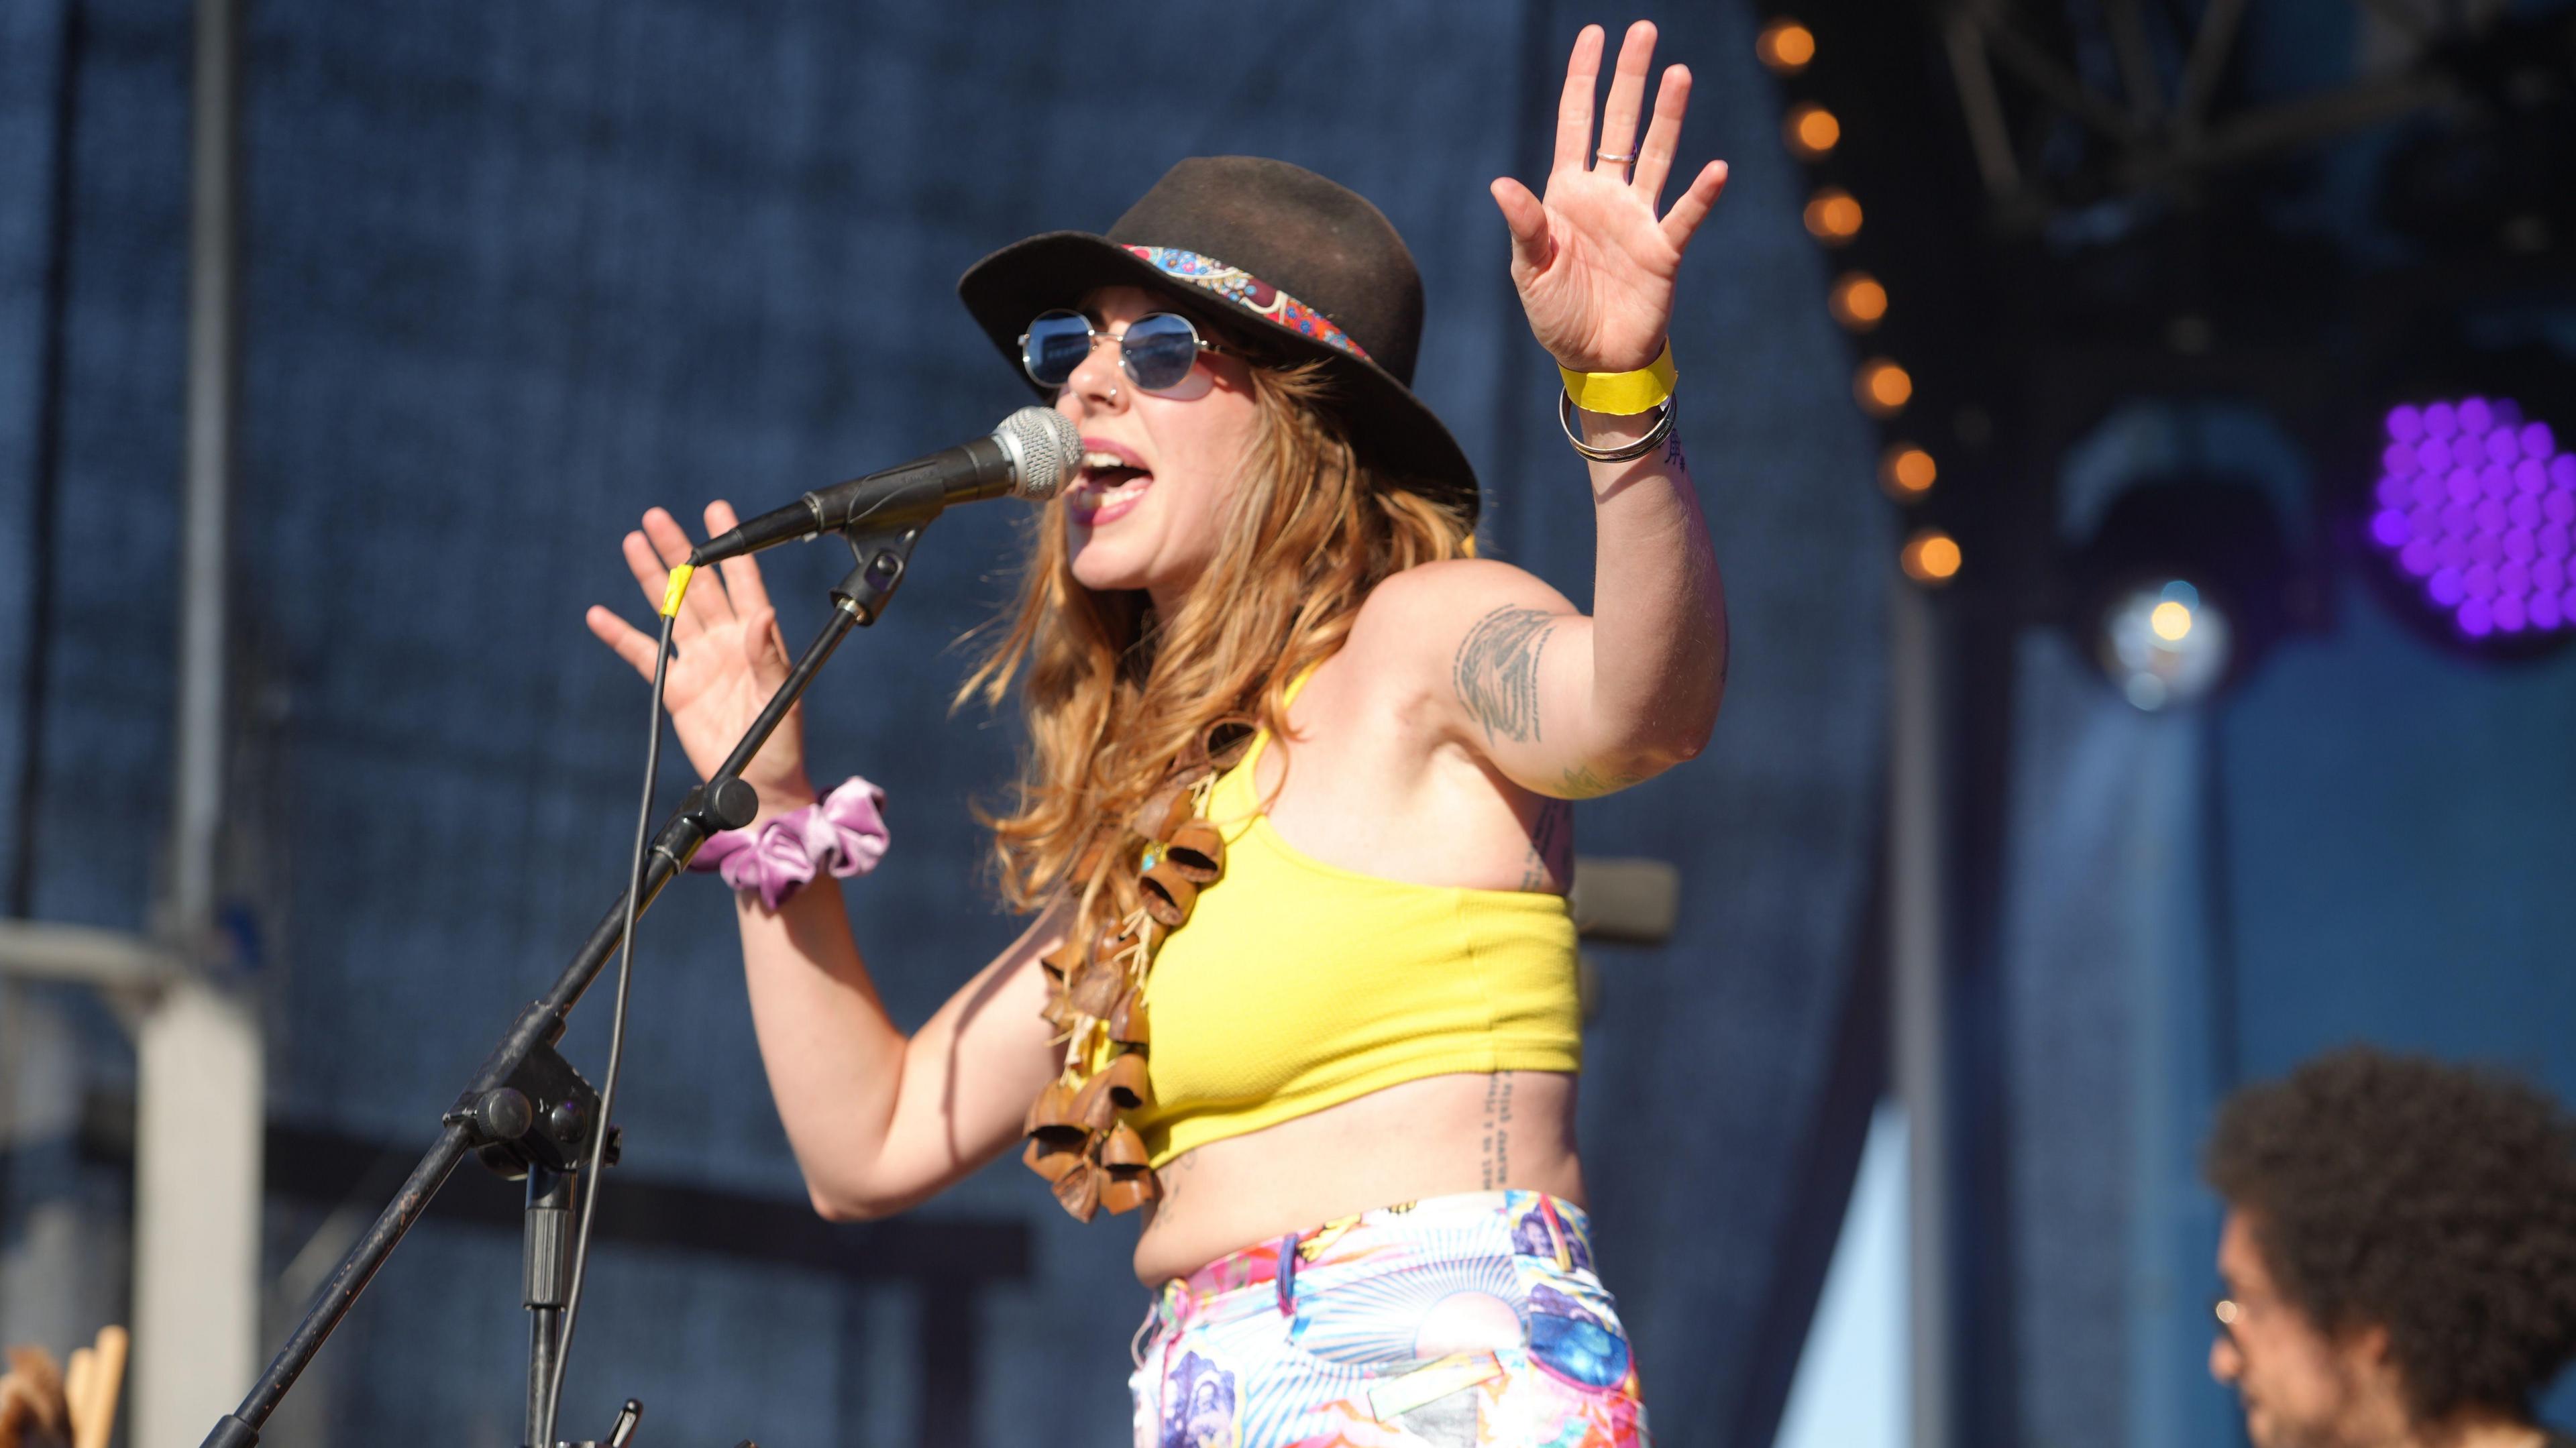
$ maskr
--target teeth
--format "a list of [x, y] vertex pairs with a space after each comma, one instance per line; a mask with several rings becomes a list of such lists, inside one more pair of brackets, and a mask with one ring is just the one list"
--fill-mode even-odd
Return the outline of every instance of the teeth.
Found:
[[1131, 466], [1120, 455], [1111, 452], [1095, 450], [1085, 450], [1083, 461], [1085, 467], [1098, 470], [1104, 470], [1124, 468]]

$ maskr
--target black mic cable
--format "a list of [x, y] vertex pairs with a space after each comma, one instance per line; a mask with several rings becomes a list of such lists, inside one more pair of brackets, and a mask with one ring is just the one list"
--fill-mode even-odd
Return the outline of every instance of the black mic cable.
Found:
[[634, 939], [647, 859], [664, 714], [664, 691], [677, 614], [696, 568], [685, 562], [671, 570], [666, 582], [649, 708], [648, 748], [626, 896], [622, 910], [619, 958], [607, 1060], [597, 1118], [584, 1154], [578, 1216], [564, 1307], [545, 1396], [539, 1448], [553, 1448], [564, 1376], [583, 1292], [587, 1262], [621, 1066], [631, 980]]

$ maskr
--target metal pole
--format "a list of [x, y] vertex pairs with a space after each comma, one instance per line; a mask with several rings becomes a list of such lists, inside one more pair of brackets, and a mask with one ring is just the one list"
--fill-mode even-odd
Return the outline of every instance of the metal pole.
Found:
[[237, 199], [236, 116], [238, 0], [197, 0], [193, 124], [190, 310], [179, 619], [178, 710], [167, 928], [195, 956], [214, 920], [216, 857], [223, 817], [227, 702], [228, 550], [236, 403], [237, 309]]
[[1947, 828], [1942, 772], [1947, 731], [1940, 669], [1941, 637], [1934, 599], [1901, 576], [1890, 587], [1889, 934], [1892, 1025], [1892, 1077], [1905, 1114], [1908, 1144], [1908, 1352], [1913, 1448], [1948, 1448], [1954, 1438], [1954, 1316], [1951, 1292], [1948, 1013], [1946, 1009], [1944, 847]]
[[173, 792], [166, 892], [155, 925], [184, 965], [179, 980], [157, 995], [136, 1031], [138, 1101], [135, 1203], [134, 1443], [185, 1443], [224, 1409], [257, 1365], [264, 1060], [255, 1004], [206, 972], [216, 956], [217, 887], [227, 760], [228, 563], [237, 383], [239, 0], [196, 0], [192, 111], [190, 296]]

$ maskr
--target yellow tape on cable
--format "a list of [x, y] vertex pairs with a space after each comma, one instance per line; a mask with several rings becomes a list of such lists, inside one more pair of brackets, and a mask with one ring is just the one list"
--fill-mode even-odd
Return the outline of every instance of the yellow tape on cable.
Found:
[[696, 568], [695, 564], [683, 563], [670, 572], [660, 610], [660, 617], [675, 618]]

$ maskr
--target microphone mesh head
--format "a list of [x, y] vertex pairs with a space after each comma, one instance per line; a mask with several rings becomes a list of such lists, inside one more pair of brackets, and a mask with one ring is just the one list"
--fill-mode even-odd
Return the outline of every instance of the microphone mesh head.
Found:
[[1037, 501], [1049, 500], [1078, 472], [1083, 454], [1078, 428], [1068, 419], [1049, 407], [1027, 406], [1009, 415], [994, 434], [1019, 462], [1013, 495]]

